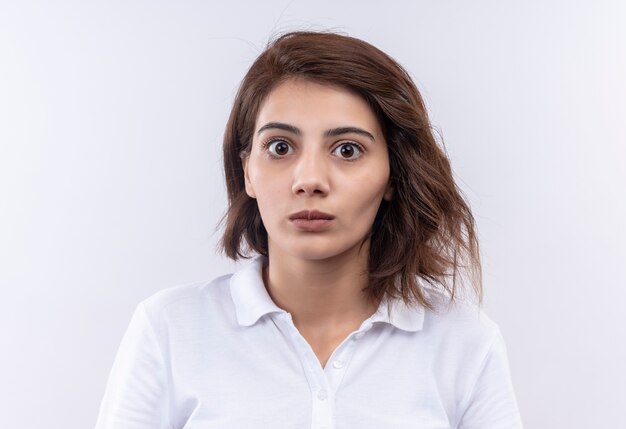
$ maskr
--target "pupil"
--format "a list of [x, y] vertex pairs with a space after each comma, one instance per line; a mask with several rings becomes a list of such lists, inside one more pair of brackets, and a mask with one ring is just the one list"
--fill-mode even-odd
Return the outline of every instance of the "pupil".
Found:
[[354, 149], [352, 146], [348, 145], [343, 145], [340, 151], [343, 157], [351, 157], [354, 153]]

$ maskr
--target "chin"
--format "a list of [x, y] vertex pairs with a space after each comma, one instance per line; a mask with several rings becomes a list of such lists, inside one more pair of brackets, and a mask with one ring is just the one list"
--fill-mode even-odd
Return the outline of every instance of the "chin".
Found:
[[339, 251], [335, 251], [328, 249], [317, 249], [308, 247], [310, 248], [297, 248], [285, 249], [282, 251], [288, 253], [292, 257], [297, 259], [313, 261], [319, 261], [331, 258], [343, 253]]
[[[291, 257], [303, 260], [312, 261], [320, 261], [343, 257], [355, 257], [358, 253], [360, 242], [356, 243], [351, 243], [344, 246], [338, 246], [335, 239], [333, 243], [326, 243], [329, 245], [313, 245], [313, 243], [309, 243], [299, 246], [293, 246], [293, 244], [287, 248], [283, 247], [280, 252], [288, 253]], [[367, 249], [365, 245], [362, 250], [363, 251]]]

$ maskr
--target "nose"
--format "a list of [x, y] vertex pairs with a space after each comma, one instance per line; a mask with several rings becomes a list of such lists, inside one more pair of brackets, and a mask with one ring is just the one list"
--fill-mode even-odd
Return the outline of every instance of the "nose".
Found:
[[293, 174], [292, 190], [294, 194], [301, 196], [326, 196], [329, 191], [329, 187], [328, 166], [326, 161], [322, 155], [317, 153], [302, 153], [295, 166]]

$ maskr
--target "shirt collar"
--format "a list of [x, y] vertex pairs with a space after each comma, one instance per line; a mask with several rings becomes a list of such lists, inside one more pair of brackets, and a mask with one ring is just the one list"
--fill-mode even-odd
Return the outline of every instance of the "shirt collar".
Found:
[[[252, 326], [263, 316], [270, 313], [286, 313], [286, 311], [280, 308], [273, 302], [266, 289], [263, 280], [262, 269], [267, 263], [267, 258], [260, 255], [255, 257], [233, 275], [231, 279], [231, 293], [235, 308], [238, 323], [243, 326]], [[379, 306], [377, 310], [364, 324], [368, 322], [372, 324], [378, 322], [387, 323], [399, 329], [410, 332], [415, 332], [422, 329], [424, 321], [424, 309], [420, 306], [408, 306], [401, 300], [395, 299], [391, 301], [384, 299]]]
[[418, 305], [412, 306], [407, 306], [401, 299], [389, 299], [385, 298], [381, 303], [378, 308], [377, 312], [372, 315], [369, 319], [369, 323], [372, 324], [377, 322], [389, 324], [401, 330], [409, 332], [415, 332], [420, 331], [423, 327], [425, 314], [422, 306]]
[[257, 322], [260, 318], [266, 314], [274, 312], [279, 312], [286, 313], [273, 302], [266, 289], [263, 281], [262, 270], [263, 266], [267, 264], [267, 258], [260, 255], [251, 260], [247, 265], [243, 267], [234, 274], [231, 279], [231, 293], [235, 308], [238, 323], [243, 326], [251, 326]]

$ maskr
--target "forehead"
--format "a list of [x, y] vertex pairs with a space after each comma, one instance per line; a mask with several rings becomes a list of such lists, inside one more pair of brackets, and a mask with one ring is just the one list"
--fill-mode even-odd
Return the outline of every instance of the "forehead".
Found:
[[323, 84], [301, 79], [289, 79], [276, 86], [268, 95], [260, 106], [255, 125], [255, 131], [268, 122], [280, 121], [294, 125], [303, 130], [341, 126], [357, 126], [367, 129], [378, 136], [382, 137], [381, 127], [375, 113], [367, 102], [360, 96], [348, 89], [337, 85]]

